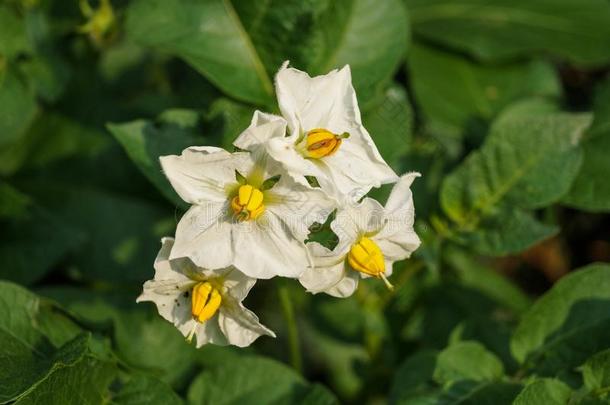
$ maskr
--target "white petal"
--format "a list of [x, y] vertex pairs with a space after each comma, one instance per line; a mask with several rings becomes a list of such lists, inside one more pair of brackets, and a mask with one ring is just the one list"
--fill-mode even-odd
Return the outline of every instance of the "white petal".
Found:
[[256, 278], [267, 279], [275, 276], [298, 277], [310, 264], [310, 259], [303, 243], [295, 238], [290, 230], [280, 218], [268, 210], [260, 220], [233, 224], [233, 250], [235, 254], [233, 265], [247, 275]]
[[222, 305], [218, 318], [219, 325], [228, 342], [233, 345], [240, 347], [244, 347], [248, 346], [261, 335], [267, 335], [275, 338], [275, 333], [260, 323], [258, 318], [255, 314], [244, 307], [241, 303], [236, 301], [230, 305]]
[[183, 279], [175, 280], [152, 280], [145, 282], [142, 294], [137, 298], [136, 302], [141, 302], [150, 301], [155, 304], [160, 315], [167, 320], [178, 326], [186, 322], [192, 318], [190, 312], [190, 299], [184, 295], [192, 288], [194, 282], [185, 277]]
[[357, 239], [364, 235], [376, 232], [380, 230], [384, 223], [384, 209], [377, 201], [369, 198], [365, 198], [359, 203], [355, 205], [348, 205], [338, 210], [335, 218], [331, 224], [331, 228], [341, 241], [351, 244], [355, 243]]
[[378, 234], [373, 237], [381, 249], [385, 257], [394, 261], [407, 258], [420, 246], [420, 240], [415, 232], [413, 228], [415, 211], [410, 186], [415, 178], [420, 175], [417, 173], [411, 173], [401, 177], [393, 189], [386, 204], [385, 211], [385, 224], [382, 230]]
[[232, 143], [237, 147], [246, 150], [253, 150], [254, 147], [264, 145], [270, 138], [284, 138], [286, 130], [287, 123], [282, 117], [271, 114], [264, 113], [257, 110], [253, 115], [250, 126], [240, 134], [236, 140]]
[[244, 300], [247, 295], [256, 282], [256, 278], [249, 277], [244, 274], [235, 268], [231, 268], [227, 273], [223, 275], [223, 284], [227, 291], [235, 300], [240, 302]]
[[283, 116], [287, 119], [290, 130], [293, 136], [302, 131], [307, 131], [317, 128], [325, 128], [339, 134], [346, 121], [360, 122], [360, 114], [351, 80], [351, 72], [348, 65], [344, 66], [340, 71], [334, 70], [323, 76], [310, 77], [307, 73], [287, 67], [287, 61], [278, 72], [275, 79], [278, 103]]
[[[199, 348], [206, 344], [227, 345], [228, 341], [222, 332], [219, 323], [220, 314], [218, 312], [214, 317], [203, 323], [199, 323], [195, 320], [191, 320], [192, 323], [196, 323], [195, 327], [196, 347]], [[180, 331], [184, 333], [182, 327]], [[188, 329], [186, 326], [184, 329]]]
[[192, 206], [178, 223], [174, 245], [170, 255], [172, 259], [184, 257], [190, 258], [197, 266], [207, 269], [222, 269], [230, 266], [233, 261], [233, 250], [231, 242], [231, 225], [228, 221], [226, 213], [228, 209], [227, 201], [217, 203], [208, 203]]
[[275, 215], [284, 222], [291, 231], [293, 236], [300, 241], [304, 241], [307, 237], [309, 233], [309, 227], [315, 222], [320, 223], [324, 223], [329, 214], [336, 208], [337, 202], [331, 199], [319, 188], [314, 188], [308, 185], [297, 184], [293, 179], [287, 176], [283, 176], [273, 188], [268, 192], [272, 197], [272, 202], [267, 206], [267, 210]]
[[184, 201], [192, 204], [196, 204], [206, 201], [213, 201], [217, 202], [226, 200], [225, 185], [236, 182], [235, 175], [235, 165], [234, 157], [228, 152], [222, 149], [213, 147], [192, 147], [184, 150], [180, 156], [172, 155], [160, 157], [161, 165], [172, 186]]
[[308, 292], [314, 293], [327, 292], [341, 282], [346, 276], [347, 267], [345, 261], [347, 252], [343, 249], [332, 251], [316, 242], [314, 242], [307, 245], [315, 265], [306, 270], [299, 278], [299, 282], [306, 288]]
[[339, 298], [343, 298], [351, 296], [355, 291], [357, 289], [360, 278], [360, 275], [356, 271], [349, 269], [349, 266], [346, 266], [345, 276], [335, 285], [326, 292], [330, 295]]

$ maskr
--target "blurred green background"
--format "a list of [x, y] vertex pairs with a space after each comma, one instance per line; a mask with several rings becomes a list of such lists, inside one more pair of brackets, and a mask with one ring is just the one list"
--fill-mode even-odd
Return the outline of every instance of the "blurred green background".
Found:
[[[610, 381], [610, 265], [610, 249], [610, 3], [605, 0], [153, 0], [81, 2], [69, 0], [0, 0], [0, 279], [0, 403], [68, 404], [273, 403], [534, 404], [607, 403]], [[373, 280], [364, 281], [355, 295], [347, 299], [307, 295], [295, 280], [260, 281], [245, 302], [279, 338], [261, 338], [249, 349], [209, 346], [197, 351], [149, 304], [134, 304], [144, 281], [153, 277], [152, 264], [162, 236], [172, 235], [185, 207], [162, 175], [157, 158], [192, 145], [216, 145], [232, 150], [231, 142], [248, 124], [255, 108], [277, 113], [272, 77], [284, 60], [314, 76], [350, 63], [364, 123], [387, 162], [398, 172], [419, 171], [424, 175], [414, 186], [418, 233], [424, 242], [413, 259], [394, 265], [393, 294]], [[371, 193], [383, 203], [386, 187]], [[297, 339], [299, 347], [291, 352], [290, 339]], [[311, 238], [330, 238], [323, 230]]]

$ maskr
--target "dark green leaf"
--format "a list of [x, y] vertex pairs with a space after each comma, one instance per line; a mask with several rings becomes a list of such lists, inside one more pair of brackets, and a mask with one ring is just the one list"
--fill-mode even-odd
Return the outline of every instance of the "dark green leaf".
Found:
[[478, 64], [462, 56], [438, 50], [428, 46], [418, 45], [413, 48], [408, 57], [409, 67], [413, 80], [415, 96], [426, 118], [426, 126], [434, 133], [442, 133], [457, 138], [465, 131], [469, 130], [480, 122], [484, 125], [506, 106], [515, 100], [529, 96], [558, 96], [560, 92], [558, 80], [551, 65], [538, 61], [492, 66]]
[[297, 374], [286, 366], [273, 360], [260, 357], [244, 357], [239, 361], [222, 364], [200, 374], [194, 381], [188, 392], [188, 401], [192, 404], [240, 404], [245, 402], [257, 403], [326, 404], [334, 404], [338, 403], [331, 393], [321, 387], [307, 383]]
[[382, 156], [390, 166], [391, 166], [397, 171], [401, 171], [400, 159], [408, 152], [411, 146], [412, 138], [413, 114], [407, 98], [406, 93], [403, 88], [397, 85], [393, 85], [386, 90], [383, 99], [377, 104], [366, 110], [363, 116], [363, 123], [371, 135]]
[[590, 66], [598, 66], [610, 61], [610, 50], [605, 45], [610, 39], [610, 5], [604, 0], [583, 0], [576, 2], [569, 0], [407, 0], [414, 30], [417, 35], [435, 42], [468, 52], [476, 57], [487, 61], [512, 58], [533, 53], [547, 52], [567, 59], [575, 63]]
[[582, 367], [583, 380], [586, 387], [591, 391], [599, 390], [610, 387], [610, 350], [606, 350], [596, 354], [587, 360], [585, 364]]
[[570, 274], [562, 279], [548, 292], [539, 299], [523, 317], [511, 340], [511, 351], [518, 361], [538, 370], [546, 375], [555, 375], [559, 370], [569, 369], [582, 364], [590, 355], [609, 347], [610, 337], [610, 266], [599, 264], [585, 267]]
[[182, 400], [171, 388], [161, 381], [149, 376], [140, 375], [136, 375], [129, 380], [122, 388], [119, 393], [112, 397], [112, 405], [166, 405], [183, 404]]
[[36, 116], [37, 107], [34, 94], [20, 78], [11, 70], [10, 65], [8, 68], [0, 63], [0, 148], [4, 148], [19, 139], [25, 132]]

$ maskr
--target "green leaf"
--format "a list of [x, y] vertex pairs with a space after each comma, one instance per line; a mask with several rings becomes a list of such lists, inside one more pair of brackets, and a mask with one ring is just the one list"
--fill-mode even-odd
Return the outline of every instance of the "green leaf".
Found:
[[0, 69], [1, 71], [2, 57], [12, 59], [22, 53], [30, 53], [31, 49], [24, 20], [19, 18], [9, 7], [6, 3], [0, 6]]
[[485, 381], [498, 379], [503, 376], [504, 372], [503, 365], [497, 357], [478, 342], [470, 341], [464, 341], [452, 344], [446, 349], [439, 353], [433, 377], [440, 384], [451, 384], [459, 380]]
[[[540, 115], [524, 114], [519, 110], [512, 110], [500, 116], [492, 127], [486, 141], [480, 149], [471, 153], [442, 183], [440, 199], [443, 210], [458, 225], [458, 230], [465, 233], [464, 238], [484, 253], [499, 255], [519, 251], [540, 240], [551, 235], [557, 230], [553, 227], [539, 223], [524, 210], [544, 207], [559, 200], [569, 189], [579, 169], [582, 159], [582, 151], [579, 145], [582, 134], [589, 124], [590, 119], [588, 115], [561, 113], [552, 113]], [[479, 228], [481, 232], [468, 235]]]
[[538, 61], [491, 66], [478, 64], [463, 56], [435, 49], [429, 46], [417, 45], [409, 52], [408, 61], [416, 98], [426, 118], [425, 125], [434, 133], [445, 133], [453, 137], [458, 137], [475, 125], [489, 121], [508, 104], [518, 99], [530, 96], [559, 96], [560, 86], [552, 65]]
[[521, 290], [506, 277], [502, 275], [494, 269], [484, 265], [473, 257], [465, 252], [454, 248], [446, 249], [445, 258], [457, 272], [461, 280], [463, 285], [480, 291], [505, 307], [510, 309], [518, 313], [522, 313], [530, 307], [532, 301]]
[[578, 64], [588, 66], [600, 66], [610, 61], [610, 50], [605, 45], [610, 39], [610, 5], [604, 0], [583, 0], [576, 3], [570, 0], [406, 0], [409, 10], [415, 34], [422, 38], [466, 52], [485, 61], [500, 60], [536, 53], [548, 52]]
[[117, 356], [130, 365], [147, 371], [155, 377], [174, 386], [183, 386], [185, 377], [192, 373], [196, 359], [197, 350], [187, 343], [183, 335], [170, 323], [158, 315], [156, 308], [151, 304], [136, 304], [137, 291], [125, 294], [115, 293], [102, 293], [89, 290], [65, 287], [48, 287], [41, 290], [41, 294], [55, 299], [71, 312], [96, 329], [108, 330], [111, 324], [113, 342]]
[[149, 201], [87, 186], [78, 187], [42, 180], [29, 182], [27, 190], [46, 208], [65, 224], [75, 229], [85, 237], [85, 241], [74, 254], [72, 260], [71, 276], [91, 280], [102, 280], [118, 282], [142, 282], [151, 276], [152, 261], [157, 252], [160, 238], [173, 232], [175, 224], [172, 213]]
[[40, 279], [56, 264], [69, 253], [82, 244], [85, 240], [85, 234], [78, 229], [67, 224], [37, 205], [33, 205], [17, 218], [0, 222], [4, 231], [0, 236], [0, 260], [3, 264], [0, 268], [0, 277], [23, 284], [30, 284]]
[[182, 58], [228, 94], [242, 100], [263, 105], [269, 104], [273, 94], [272, 80], [265, 68], [257, 51], [230, 1], [213, 0], [209, 1], [154, 0], [135, 1], [128, 9], [126, 27], [127, 35], [137, 43], [146, 46], [151, 46]]
[[591, 391], [599, 390], [610, 387], [610, 350], [604, 350], [603, 352], [597, 353], [588, 359], [582, 367], [583, 380], [586, 387]]
[[566, 405], [571, 397], [572, 391], [569, 386], [559, 380], [544, 378], [546, 379], [537, 379], [527, 385], [514, 401], [514, 405], [536, 405], [540, 404], [551, 405]]
[[510, 205], [506, 205], [493, 210], [477, 225], [478, 229], [460, 236], [463, 243], [484, 255], [499, 256], [520, 252], [539, 242], [552, 236], [559, 232], [559, 227], [541, 222], [529, 212], [518, 209], [511, 209]]
[[363, 119], [363, 123], [369, 132], [372, 138], [386, 162], [397, 171], [402, 171], [400, 161], [410, 149], [413, 135], [413, 114], [405, 91], [400, 85], [392, 85], [385, 91], [384, 98], [376, 105], [369, 108], [364, 112]]
[[610, 80], [607, 80], [602, 86], [596, 98], [593, 122], [583, 141], [583, 162], [578, 175], [574, 181], [570, 192], [561, 200], [568, 205], [579, 209], [594, 212], [610, 211], [610, 184], [605, 175], [610, 172], [610, 135], [610, 96]]
[[188, 147], [202, 143], [203, 138], [195, 134], [193, 130], [189, 130], [174, 124], [156, 125], [148, 121], [139, 120], [122, 124], [108, 124], [108, 129], [121, 144], [130, 158], [140, 170], [162, 193], [169, 200], [174, 204], [183, 208], [188, 206], [176, 193], [163, 173], [159, 161], [159, 156], [178, 154]]
[[209, 137], [209, 141], [213, 144], [228, 150], [234, 149], [233, 142], [250, 124], [254, 110], [251, 106], [246, 105], [224, 98], [220, 98], [212, 103], [205, 117], [206, 123], [206, 137]]
[[111, 363], [97, 358], [89, 349], [89, 343], [90, 335], [83, 334], [59, 349], [57, 354], [53, 360], [53, 365], [50, 371], [39, 381], [28, 389], [15, 403], [20, 405], [25, 404], [37, 404], [41, 403], [53, 405], [92, 403], [101, 403], [106, 399], [108, 387], [116, 375], [117, 371], [115, 366]]
[[184, 59], [228, 95], [253, 104], [274, 106], [273, 77], [283, 61], [288, 59], [311, 74], [320, 74], [349, 63], [352, 67], [355, 86], [363, 100], [369, 99], [390, 79], [402, 57], [408, 37], [407, 22], [402, 4], [397, 0], [380, 3], [373, 0], [330, 2], [303, 2], [295, 0], [269, 3], [255, 2], [233, 2], [228, 0], [192, 1], [140, 1], [129, 6], [127, 21], [127, 35], [141, 45], [154, 47]]
[[548, 292], [539, 299], [523, 317], [515, 331], [511, 341], [511, 351], [518, 361], [530, 368], [534, 368], [544, 375], [554, 375], [559, 371], [573, 368], [581, 364], [592, 354], [609, 347], [610, 337], [610, 265], [595, 264], [575, 271], [562, 279]]
[[37, 107], [34, 93], [21, 80], [9, 66], [8, 69], [0, 64], [0, 149], [18, 140], [25, 132], [35, 117], [37, 111]]
[[31, 203], [31, 199], [26, 195], [22, 193], [10, 185], [0, 180], [0, 219], [22, 217], [27, 212], [27, 208]]
[[434, 403], [445, 405], [512, 405], [514, 400], [521, 388], [519, 384], [503, 382], [498, 381], [494, 382], [476, 383], [472, 381], [462, 381], [453, 385], [446, 391], [439, 395]]
[[437, 352], [430, 350], [421, 350], [406, 359], [399, 367], [394, 376], [390, 396], [390, 403], [402, 403], [415, 397], [426, 395], [437, 390], [432, 382], [433, 374], [436, 366]]
[[330, 392], [320, 386], [310, 384], [288, 367], [270, 359], [259, 357], [244, 357], [241, 360], [218, 365], [211, 369], [203, 372], [195, 379], [188, 392], [188, 402], [192, 404], [215, 404], [268, 403], [315, 404], [337, 404], [337, 401]]
[[183, 400], [167, 385], [161, 381], [149, 376], [141, 375], [135, 375], [122, 387], [121, 391], [112, 398], [112, 405], [153, 405], [182, 404]]

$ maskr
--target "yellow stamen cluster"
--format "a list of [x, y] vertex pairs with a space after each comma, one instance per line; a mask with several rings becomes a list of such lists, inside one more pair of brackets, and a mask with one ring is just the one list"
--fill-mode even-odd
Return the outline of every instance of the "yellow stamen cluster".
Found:
[[238, 193], [231, 201], [231, 207], [236, 216], [239, 221], [253, 220], [258, 218], [264, 213], [265, 209], [263, 202], [264, 197], [262, 192], [258, 189], [250, 185], [243, 185], [239, 187]]
[[345, 134], [340, 136], [325, 129], [313, 129], [307, 133], [305, 141], [306, 145], [306, 157], [319, 159], [320, 158], [332, 155], [338, 150], [342, 142], [342, 139]]
[[390, 290], [393, 288], [385, 276], [385, 261], [382, 251], [376, 243], [367, 237], [362, 237], [359, 241], [352, 246], [348, 254], [347, 259], [350, 266], [355, 270], [374, 277], [382, 279]]
[[217, 288], [213, 287], [210, 282], [200, 282], [193, 287], [192, 294], [191, 310], [193, 318], [200, 323], [204, 323], [215, 315], [219, 308], [222, 302], [222, 297]]

